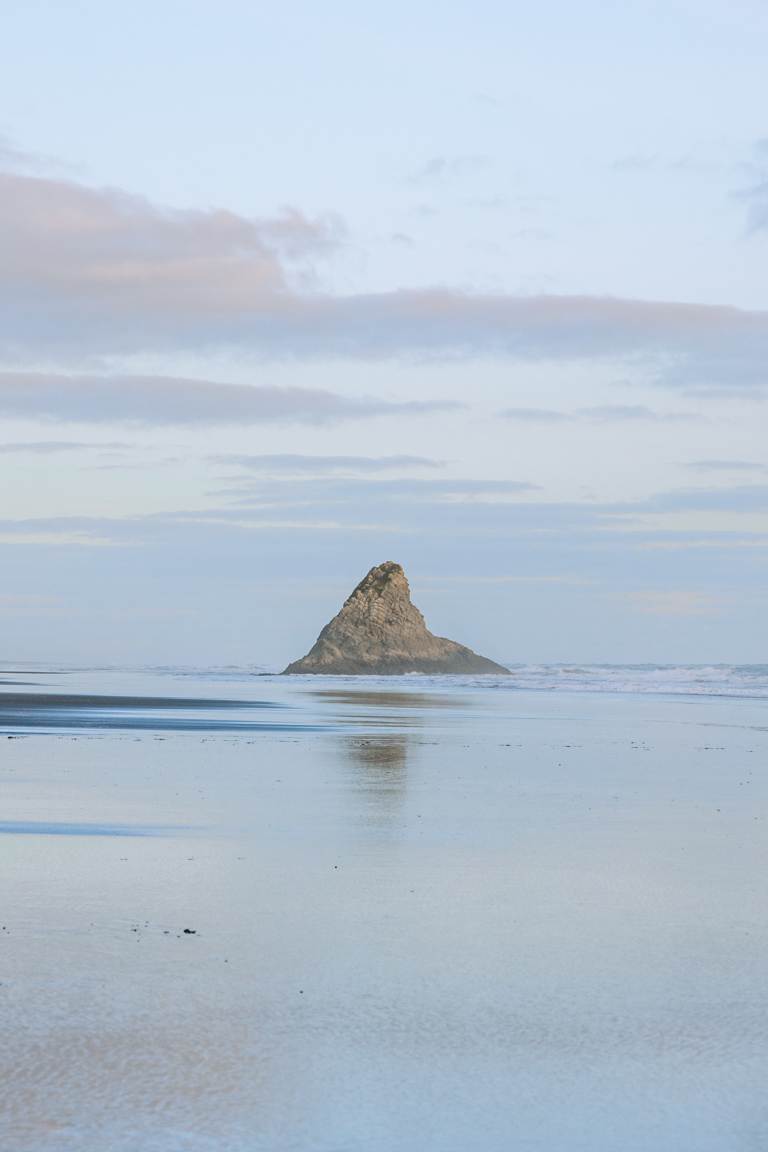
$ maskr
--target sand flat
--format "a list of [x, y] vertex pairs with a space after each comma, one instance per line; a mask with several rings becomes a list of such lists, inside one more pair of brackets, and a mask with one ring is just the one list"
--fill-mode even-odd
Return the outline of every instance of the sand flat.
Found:
[[[165, 711], [137, 708], [147, 728], [4, 726], [0, 736], [0, 1017], [0, 1147], [19, 1152], [156, 1152], [253, 1149], [490, 1150], [669, 1152], [761, 1148], [768, 1134], [764, 1089], [768, 1067], [768, 926], [765, 908], [768, 725], [765, 701], [722, 697], [522, 691], [468, 681], [326, 682], [92, 674], [67, 679], [66, 694], [261, 701], [263, 728], [242, 729], [243, 710], [216, 708], [218, 727], [205, 731], [151, 726]], [[178, 713], [203, 720], [214, 714], [201, 706]]]

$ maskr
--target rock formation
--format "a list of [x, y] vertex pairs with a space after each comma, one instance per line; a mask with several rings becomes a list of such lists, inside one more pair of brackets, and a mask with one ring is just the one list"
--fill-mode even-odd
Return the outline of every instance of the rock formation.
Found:
[[371, 569], [345, 602], [339, 613], [325, 626], [308, 654], [285, 669], [285, 674], [311, 673], [333, 675], [396, 675], [409, 673], [492, 674], [509, 674], [508, 669], [453, 641], [433, 635], [427, 628], [421, 612], [411, 603], [409, 585], [402, 567], [390, 561]]

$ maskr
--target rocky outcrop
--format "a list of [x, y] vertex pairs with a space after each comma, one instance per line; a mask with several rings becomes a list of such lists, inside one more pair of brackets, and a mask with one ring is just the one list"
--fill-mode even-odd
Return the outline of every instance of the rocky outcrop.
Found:
[[490, 674], [509, 674], [508, 669], [453, 641], [433, 635], [427, 628], [421, 612], [411, 603], [409, 585], [402, 567], [390, 561], [373, 568], [349, 596], [339, 613], [325, 626], [308, 654], [285, 669], [285, 674], [311, 673], [333, 675], [396, 675], [409, 673]]

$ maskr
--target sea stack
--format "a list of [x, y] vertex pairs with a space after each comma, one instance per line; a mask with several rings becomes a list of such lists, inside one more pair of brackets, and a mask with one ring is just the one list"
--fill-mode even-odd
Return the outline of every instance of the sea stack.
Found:
[[350, 595], [339, 612], [323, 629], [311, 650], [301, 659], [290, 664], [283, 674], [365, 675], [400, 675], [410, 673], [437, 674], [510, 674], [508, 669], [456, 642], [433, 635], [427, 628], [422, 614], [411, 602], [409, 585], [403, 569], [399, 564], [388, 561], [371, 569]]

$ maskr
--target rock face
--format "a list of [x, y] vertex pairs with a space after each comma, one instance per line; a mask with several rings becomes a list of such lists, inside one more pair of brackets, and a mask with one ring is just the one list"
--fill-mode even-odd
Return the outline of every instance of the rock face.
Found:
[[508, 669], [451, 640], [435, 636], [428, 630], [421, 612], [411, 603], [409, 585], [402, 567], [390, 561], [373, 568], [349, 596], [339, 613], [325, 626], [308, 654], [285, 669], [285, 674], [311, 673], [333, 675], [396, 675], [408, 673], [509, 674]]

